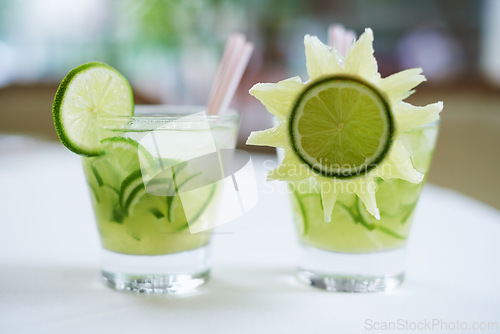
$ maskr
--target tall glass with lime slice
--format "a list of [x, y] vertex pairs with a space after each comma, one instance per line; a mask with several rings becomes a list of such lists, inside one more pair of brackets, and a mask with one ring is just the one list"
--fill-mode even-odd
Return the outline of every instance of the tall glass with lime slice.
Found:
[[173, 293], [192, 289], [202, 284], [208, 279], [210, 268], [209, 246], [217, 208], [220, 188], [216, 183], [223, 177], [219, 168], [223, 163], [220, 152], [235, 149], [239, 120], [238, 112], [230, 111], [220, 115], [206, 115], [202, 106], [133, 106], [128, 82], [109, 66], [99, 63], [89, 63], [76, 68], [63, 81], [56, 95], [53, 108], [55, 125], [61, 140], [72, 151], [83, 156], [82, 161], [102, 245], [102, 275], [107, 284], [116, 289], [152, 293]]
[[420, 108], [402, 101], [412, 93], [412, 89], [424, 80], [420, 69], [409, 69], [384, 78], [379, 75], [372, 47], [373, 33], [369, 28], [352, 46], [344, 58], [335, 48], [323, 44], [315, 37], [305, 36], [305, 45], [309, 80], [304, 83], [297, 76], [274, 84], [257, 84], [249, 92], [259, 99], [276, 118], [276, 126], [271, 129], [252, 133], [247, 143], [277, 147], [281, 157], [279, 166], [268, 173], [268, 179], [287, 181], [301, 250], [297, 274], [298, 278], [310, 285], [332, 291], [379, 291], [389, 289], [401, 283], [404, 276], [404, 250], [409, 233], [413, 215], [430, 163], [437, 134], [437, 122], [442, 106], [441, 101]]

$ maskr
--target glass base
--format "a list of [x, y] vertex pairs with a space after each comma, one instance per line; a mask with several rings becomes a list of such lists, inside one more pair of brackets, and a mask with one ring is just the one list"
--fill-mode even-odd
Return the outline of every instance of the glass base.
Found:
[[359, 254], [351, 253], [340, 253], [327, 251], [305, 246], [301, 246], [300, 259], [297, 271], [297, 278], [302, 282], [314, 287], [330, 291], [353, 292], [375, 292], [391, 290], [401, 284], [404, 279], [404, 266], [405, 252], [404, 248], [393, 250]]
[[102, 254], [102, 276], [107, 285], [114, 289], [122, 291], [130, 291], [142, 293], [179, 293], [191, 291], [204, 284], [209, 278], [210, 268], [209, 245], [197, 249], [184, 252], [164, 255], [148, 256], [131, 255], [116, 253], [103, 249]]

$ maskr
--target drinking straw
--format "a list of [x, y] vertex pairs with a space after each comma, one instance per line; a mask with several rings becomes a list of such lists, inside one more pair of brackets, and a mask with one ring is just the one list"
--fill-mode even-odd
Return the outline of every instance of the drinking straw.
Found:
[[232, 99], [250, 58], [252, 52], [254, 48], [254, 44], [247, 42], [244, 35], [237, 33], [232, 33], [228, 39], [225, 46], [222, 58], [217, 70], [211, 92], [209, 101], [207, 105], [207, 114], [212, 114], [223, 113], [227, 108]]
[[356, 38], [356, 33], [352, 30], [346, 30], [344, 26], [340, 24], [331, 24], [328, 29], [328, 41], [330, 46], [335, 47], [338, 52], [344, 57], [346, 56], [350, 47]]
[[237, 48], [242, 47], [238, 45], [245, 44], [244, 43], [245, 37], [242, 35], [237, 33], [233, 33], [226, 42], [221, 61], [217, 69], [211, 91], [208, 106], [210, 106], [214, 101], [216, 92], [217, 92], [220, 86], [223, 73], [227, 68], [227, 66], [221, 66], [224, 64], [228, 64], [232, 55], [236, 45], [238, 44]]

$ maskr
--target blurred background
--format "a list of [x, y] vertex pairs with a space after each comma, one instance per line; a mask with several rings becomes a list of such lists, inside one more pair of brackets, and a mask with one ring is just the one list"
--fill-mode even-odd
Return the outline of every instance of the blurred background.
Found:
[[[25, 134], [48, 140], [57, 140], [52, 121], [51, 106], [58, 84], [69, 70], [82, 63], [94, 60], [107, 62], [125, 75], [133, 85], [136, 103], [202, 104], [207, 101], [214, 74], [226, 39], [232, 31], [243, 32], [257, 46], [232, 104], [243, 113], [240, 146], [250, 151], [256, 148], [243, 146], [250, 131], [270, 127], [270, 118], [260, 103], [248, 95], [248, 89], [256, 82], [274, 82], [295, 75], [307, 79], [302, 37], [307, 33], [316, 35], [326, 43], [327, 27], [332, 23], [341, 23], [361, 34], [366, 26], [375, 32], [375, 52], [382, 76], [410, 67], [422, 67], [428, 79], [409, 100], [413, 104], [422, 105], [440, 100], [445, 102], [438, 145], [429, 180], [435, 184], [455, 189], [500, 209], [500, 93], [500, 0], [343, 0], [252, 0], [0, 0], [0, 134]], [[262, 149], [270, 154], [274, 151]]]

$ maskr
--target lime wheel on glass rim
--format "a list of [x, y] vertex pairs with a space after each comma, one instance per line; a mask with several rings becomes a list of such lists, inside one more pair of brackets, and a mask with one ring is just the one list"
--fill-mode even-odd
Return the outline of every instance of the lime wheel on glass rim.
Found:
[[84, 156], [97, 156], [101, 151], [100, 145], [101, 138], [99, 132], [99, 116], [129, 116], [134, 114], [134, 101], [131, 87], [127, 80], [117, 71], [109, 65], [98, 62], [90, 62], [81, 65], [70, 71], [62, 81], [55, 95], [52, 109], [55, 128], [61, 142], [70, 150], [77, 154]]

